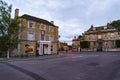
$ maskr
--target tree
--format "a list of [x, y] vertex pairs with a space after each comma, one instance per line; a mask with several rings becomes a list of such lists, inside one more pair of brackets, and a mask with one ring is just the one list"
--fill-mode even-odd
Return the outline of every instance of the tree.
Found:
[[18, 37], [20, 28], [19, 23], [20, 25], [20, 20], [18, 20], [18, 17], [15, 17], [13, 20], [11, 17], [12, 5], [9, 5], [5, 2], [1, 0], [0, 1], [0, 51], [7, 51], [7, 58], [9, 58], [10, 54], [10, 49], [12, 49], [16, 47], [19, 41]]
[[82, 48], [89, 48], [90, 44], [88, 41], [84, 41], [80, 42], [81, 49]]
[[111, 22], [110, 25], [111, 25], [116, 28], [116, 29], [120, 31], [120, 20], [115, 20]]

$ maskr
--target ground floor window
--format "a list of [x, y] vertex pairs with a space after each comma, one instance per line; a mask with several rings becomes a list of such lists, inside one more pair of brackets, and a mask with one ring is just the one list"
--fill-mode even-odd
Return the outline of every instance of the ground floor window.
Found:
[[29, 44], [26, 48], [26, 52], [29, 53], [33, 53], [34, 51], [34, 46], [30, 45]]

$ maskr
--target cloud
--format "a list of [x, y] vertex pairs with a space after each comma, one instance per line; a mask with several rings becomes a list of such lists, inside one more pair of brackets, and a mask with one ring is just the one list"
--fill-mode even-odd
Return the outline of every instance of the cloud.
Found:
[[[61, 36], [60, 40], [70, 42], [72, 37], [75, 36], [77, 36], [81, 34], [85, 31], [89, 29], [90, 25], [100, 26], [101, 25], [106, 25], [106, 23], [111, 21], [113, 20], [120, 19], [120, 15], [119, 17], [120, 11], [120, 0], [34, 0], [36, 1], [30, 0], [4, 0], [9, 3], [13, 5], [13, 11], [15, 8], [19, 8], [20, 10], [20, 15], [26, 14], [26, 13], [37, 17], [45, 19], [50, 21], [54, 20], [55, 23], [58, 27], [59, 25], [59, 33]], [[13, 16], [14, 12], [14, 10], [12, 14]]]

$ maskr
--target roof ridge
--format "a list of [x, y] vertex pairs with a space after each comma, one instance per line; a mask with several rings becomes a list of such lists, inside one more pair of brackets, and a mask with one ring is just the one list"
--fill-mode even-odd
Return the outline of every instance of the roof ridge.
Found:
[[38, 17], [27, 14], [25, 14], [21, 16], [27, 16], [39, 19], [44, 20], [48, 22], [49, 22], [49, 21], [42, 18], [38, 18]]
[[39, 22], [50, 25], [55, 27], [59, 27], [53, 24], [47, 20], [33, 16], [26, 14], [23, 15], [19, 17], [22, 18], [24, 18], [29, 20], [33, 20], [34, 21]]

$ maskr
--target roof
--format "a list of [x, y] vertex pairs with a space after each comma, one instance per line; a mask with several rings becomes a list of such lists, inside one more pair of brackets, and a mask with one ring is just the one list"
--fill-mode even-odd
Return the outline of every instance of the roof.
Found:
[[96, 33], [100, 31], [101, 32], [106, 32], [111, 31], [109, 32], [113, 31], [117, 31], [115, 28], [110, 25], [104, 25], [106, 26], [101, 26], [95, 27], [91, 26], [85, 33]]
[[23, 15], [19, 18], [24, 18], [25, 19], [34, 21], [38, 22], [49, 25], [56, 27], [59, 27], [57, 26], [56, 26], [52, 23], [46, 20], [39, 18], [26, 14]]

